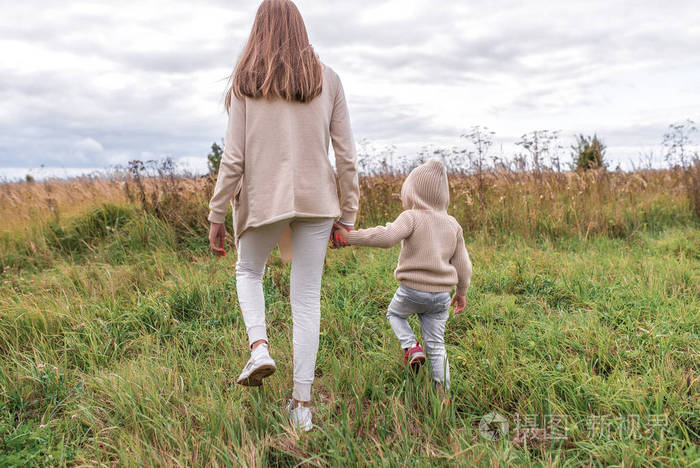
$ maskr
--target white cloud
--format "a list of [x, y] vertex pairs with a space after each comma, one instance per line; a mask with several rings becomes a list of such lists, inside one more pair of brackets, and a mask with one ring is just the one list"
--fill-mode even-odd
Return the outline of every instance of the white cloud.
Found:
[[105, 150], [104, 149], [103, 146], [97, 141], [92, 138], [84, 138], [76, 142], [74, 146], [79, 151], [86, 153], [99, 153]]
[[[564, 136], [597, 132], [608, 143], [611, 159], [623, 161], [658, 144], [667, 124], [689, 117], [700, 121], [700, 57], [695, 50], [700, 42], [700, 11], [692, 0], [642, 1], [548, 1], [440, 2], [384, 0], [324, 1], [298, 0], [314, 46], [321, 57], [341, 75], [350, 104], [357, 139], [368, 138], [378, 146], [396, 144], [403, 148], [416, 148], [429, 143], [452, 143], [462, 130], [476, 124], [487, 125], [506, 143], [533, 129], [561, 129]], [[122, 163], [134, 158], [168, 156], [185, 161], [192, 167], [202, 167], [211, 142], [220, 140], [225, 126], [222, 98], [226, 80], [248, 35], [258, 2], [253, 0], [213, 0], [198, 2], [179, 0], [63, 2], [3, 1], [0, 29], [0, 167], [98, 167]]]

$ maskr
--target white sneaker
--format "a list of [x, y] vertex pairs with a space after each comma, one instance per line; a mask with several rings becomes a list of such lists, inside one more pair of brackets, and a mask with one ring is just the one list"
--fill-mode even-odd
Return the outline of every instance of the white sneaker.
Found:
[[261, 344], [251, 352], [251, 356], [237, 380], [237, 383], [246, 386], [260, 386], [263, 379], [273, 374], [276, 369], [276, 364], [269, 354], [268, 347], [266, 344]]
[[310, 431], [313, 427], [312, 418], [312, 413], [310, 408], [298, 404], [296, 408], [292, 408], [292, 399], [289, 399], [287, 406], [287, 411], [290, 421], [293, 426], [306, 432]]

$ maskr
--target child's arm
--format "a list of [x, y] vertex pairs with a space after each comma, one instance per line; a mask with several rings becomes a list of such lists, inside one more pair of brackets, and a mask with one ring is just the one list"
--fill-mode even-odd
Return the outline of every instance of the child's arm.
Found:
[[455, 295], [452, 301], [452, 305], [456, 305], [455, 314], [459, 313], [465, 308], [466, 304], [465, 295], [470, 283], [472, 272], [472, 264], [466, 248], [461, 227], [459, 227], [457, 237], [457, 243], [456, 248], [450, 263], [455, 266], [458, 276], [458, 281]]
[[414, 227], [414, 222], [413, 217], [409, 211], [405, 211], [393, 222], [385, 225], [372, 228], [352, 231], [348, 231], [343, 229], [337, 229], [344, 244], [384, 248], [389, 248], [397, 244], [412, 234]]

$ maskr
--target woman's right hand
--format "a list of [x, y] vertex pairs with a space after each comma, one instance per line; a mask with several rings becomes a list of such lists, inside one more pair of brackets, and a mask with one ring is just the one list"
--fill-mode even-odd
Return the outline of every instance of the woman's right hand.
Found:
[[226, 235], [226, 229], [224, 224], [211, 223], [210, 226], [209, 237], [210, 247], [213, 252], [219, 257], [225, 256], [224, 243]]
[[342, 235], [339, 239], [336, 235], [342, 230], [345, 231], [345, 237], [348, 231], [354, 230], [354, 226], [346, 225], [339, 222], [335, 221], [332, 228], [330, 236], [331, 249], [336, 249], [347, 246], [347, 240], [342, 238]]

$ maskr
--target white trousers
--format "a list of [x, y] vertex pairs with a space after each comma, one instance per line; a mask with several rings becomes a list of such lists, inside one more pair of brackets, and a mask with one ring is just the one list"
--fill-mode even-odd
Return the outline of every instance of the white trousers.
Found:
[[265, 303], [262, 280], [267, 259], [288, 224], [292, 232], [292, 261], [290, 283], [290, 296], [293, 324], [293, 375], [294, 383], [293, 398], [299, 401], [310, 401], [319, 341], [320, 325], [320, 293], [322, 272], [333, 219], [329, 218], [300, 218], [280, 222], [248, 230], [239, 238], [239, 249], [236, 267], [236, 283], [238, 297], [250, 344], [260, 340], [268, 341], [266, 330], [265, 313]]

